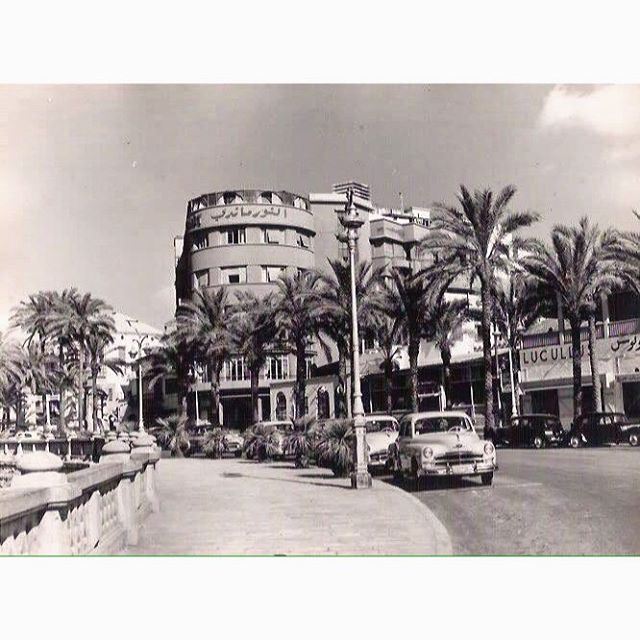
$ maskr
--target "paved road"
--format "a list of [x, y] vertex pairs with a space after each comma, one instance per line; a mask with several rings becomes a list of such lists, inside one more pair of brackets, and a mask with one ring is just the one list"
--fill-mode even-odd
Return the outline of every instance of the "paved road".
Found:
[[384, 482], [376, 482], [371, 490], [358, 492], [351, 490], [349, 480], [336, 478], [326, 469], [295, 469], [292, 462], [259, 463], [245, 460], [163, 459], [158, 466], [157, 482], [160, 499], [160, 511], [149, 516], [142, 527], [138, 544], [127, 549], [125, 553], [149, 555], [160, 554], [419, 554], [450, 554], [452, 550], [449, 536], [440, 522], [414, 497]]
[[640, 554], [640, 448], [613, 447], [573, 450], [568, 449], [518, 450], [498, 449], [499, 470], [491, 487], [482, 487], [478, 481], [465, 481], [452, 487], [440, 487], [413, 493], [443, 522], [451, 537], [455, 554]]

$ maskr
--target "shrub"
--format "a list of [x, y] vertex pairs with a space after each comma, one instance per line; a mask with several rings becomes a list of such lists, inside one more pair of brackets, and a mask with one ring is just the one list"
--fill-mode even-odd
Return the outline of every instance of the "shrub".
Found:
[[275, 427], [259, 423], [247, 429], [245, 433], [244, 448], [246, 457], [250, 459], [254, 458], [261, 462], [267, 459], [271, 459], [276, 455], [281, 452], [281, 438]]
[[181, 418], [176, 414], [163, 418], [158, 418], [156, 425], [151, 431], [156, 438], [161, 447], [170, 451], [173, 457], [183, 457], [190, 447], [190, 442], [187, 430], [187, 420]]
[[354, 433], [352, 420], [342, 419], [337, 419], [325, 424], [324, 428], [318, 433], [315, 451], [319, 467], [331, 468], [335, 476], [346, 477], [353, 469], [353, 459]]
[[220, 427], [217, 427], [210, 431], [207, 431], [204, 437], [202, 448], [203, 453], [208, 457], [216, 459], [220, 459], [227, 448], [227, 438]]

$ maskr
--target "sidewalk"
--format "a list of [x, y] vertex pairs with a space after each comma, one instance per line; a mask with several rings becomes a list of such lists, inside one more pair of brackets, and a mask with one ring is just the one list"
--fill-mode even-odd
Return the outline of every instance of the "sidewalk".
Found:
[[127, 549], [124, 553], [145, 555], [214, 554], [451, 554], [451, 542], [442, 524], [420, 501], [400, 489], [375, 479], [373, 489], [356, 491], [350, 489], [348, 479], [335, 479], [329, 470], [314, 468], [296, 470], [290, 462], [258, 463], [241, 459], [164, 459], [159, 462], [157, 478], [161, 512], [149, 516], [142, 527], [138, 544]]

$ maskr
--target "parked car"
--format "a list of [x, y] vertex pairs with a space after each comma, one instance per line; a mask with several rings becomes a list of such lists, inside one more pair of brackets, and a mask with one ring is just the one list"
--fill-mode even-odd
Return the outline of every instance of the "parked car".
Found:
[[604, 412], [602, 413], [588, 413], [580, 415], [572, 426], [569, 436], [569, 443], [571, 447], [576, 448], [585, 445], [619, 444], [626, 441], [632, 446], [637, 446], [640, 442], [640, 421], [628, 419], [624, 413]]
[[449, 477], [480, 476], [483, 485], [491, 485], [497, 467], [496, 450], [492, 442], [483, 440], [477, 435], [472, 421], [466, 413], [453, 411], [437, 411], [407, 414], [400, 422], [398, 441], [391, 446], [395, 474], [403, 481], [409, 476], [418, 484], [422, 481], [439, 477]]
[[236, 457], [241, 457], [244, 443], [244, 438], [239, 432], [235, 431], [225, 431], [225, 447], [224, 454], [234, 455]]
[[507, 425], [499, 426], [491, 433], [484, 434], [496, 445], [513, 446], [532, 446], [539, 449], [553, 444], [562, 445], [566, 443], [566, 433], [558, 417], [550, 414], [527, 414], [512, 417]]
[[397, 419], [390, 415], [376, 414], [370, 414], [365, 416], [365, 425], [366, 433], [365, 438], [367, 446], [369, 462], [369, 467], [373, 469], [388, 467], [389, 455], [389, 448], [391, 444], [395, 443], [398, 437], [399, 425]]

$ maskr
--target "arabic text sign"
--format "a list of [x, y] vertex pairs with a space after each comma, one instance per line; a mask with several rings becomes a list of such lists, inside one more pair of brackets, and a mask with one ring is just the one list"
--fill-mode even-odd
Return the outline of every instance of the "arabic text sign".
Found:
[[[289, 214], [289, 207], [285, 206], [261, 205], [252, 205], [240, 204], [212, 208], [196, 214], [191, 218], [191, 228], [196, 227], [207, 226], [223, 222], [235, 223], [239, 222], [264, 221], [279, 219], [286, 220]], [[297, 216], [301, 215], [299, 210], [291, 211]]]

